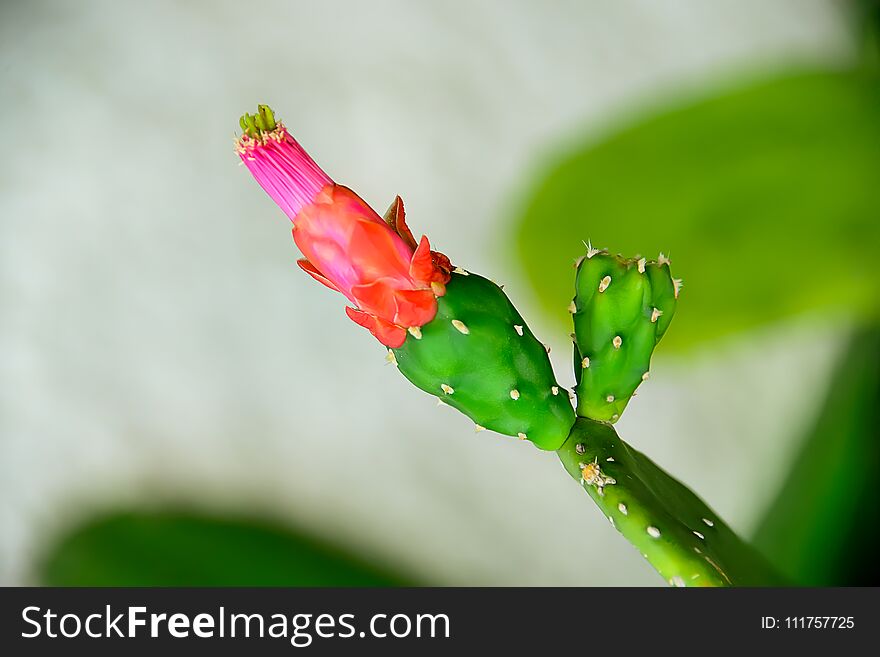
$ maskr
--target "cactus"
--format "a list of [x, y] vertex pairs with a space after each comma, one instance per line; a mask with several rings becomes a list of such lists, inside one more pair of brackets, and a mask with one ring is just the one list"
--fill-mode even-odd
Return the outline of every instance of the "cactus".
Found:
[[416, 386], [464, 413], [475, 422], [478, 430], [483, 428], [529, 440], [541, 449], [556, 450], [564, 443], [574, 422], [574, 413], [567, 392], [556, 382], [545, 347], [536, 339], [523, 319], [498, 285], [478, 275], [456, 268], [443, 296], [439, 299], [437, 316], [400, 347], [390, 351], [401, 373]]
[[345, 314], [372, 333], [388, 349], [388, 358], [411, 383], [471, 417], [477, 427], [529, 440], [543, 450], [556, 450], [567, 471], [578, 480], [612, 523], [672, 585], [717, 586], [768, 584], [778, 581], [764, 562], [723, 523], [696, 495], [618, 437], [612, 426], [649, 372], [651, 354], [673, 318], [681, 281], [671, 278], [668, 259], [662, 253], [656, 261], [610, 255], [589, 245], [577, 267], [576, 294], [572, 302], [577, 418], [567, 391], [556, 382], [547, 352], [499, 286], [485, 278], [451, 265], [447, 256], [432, 250], [425, 235], [417, 242], [406, 223], [403, 202], [397, 197], [383, 219], [352, 191], [334, 182], [306, 153], [267, 106], [260, 106], [257, 115], [244, 115], [235, 148], [245, 165], [293, 222], [293, 239], [307, 257], [298, 263], [305, 272], [350, 301]]
[[574, 366], [576, 381], [578, 415], [612, 423], [618, 420], [638, 386], [648, 378], [651, 353], [672, 320], [681, 283], [670, 275], [668, 258], [661, 254], [655, 262], [640, 257], [629, 259], [610, 255], [587, 244], [587, 252], [577, 265], [576, 294], [569, 309], [574, 316]]
[[657, 260], [611, 256], [587, 243], [587, 253], [578, 261], [574, 297], [571, 307], [574, 325], [574, 367], [576, 380], [578, 418], [566, 443], [557, 452], [567, 472], [583, 487], [614, 527], [629, 540], [672, 586], [725, 586], [779, 583], [779, 579], [757, 553], [739, 538], [717, 515], [689, 489], [619, 438], [611, 424], [619, 419], [638, 386], [648, 378], [651, 354], [672, 320], [682, 282], [671, 277], [669, 259], [661, 253]]
[[674, 586], [751, 586], [783, 583], [758, 553], [735, 534], [709, 507], [684, 485], [620, 439], [611, 424], [578, 417], [567, 441], [558, 452], [565, 469], [586, 491], [614, 527], [642, 553], [668, 583]]

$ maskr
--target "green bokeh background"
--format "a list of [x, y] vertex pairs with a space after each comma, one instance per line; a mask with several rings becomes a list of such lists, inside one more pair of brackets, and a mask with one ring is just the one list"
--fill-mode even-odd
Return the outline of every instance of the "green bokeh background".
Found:
[[546, 312], [568, 324], [564, 311], [572, 292], [569, 261], [581, 253], [580, 238], [621, 253], [671, 254], [677, 275], [684, 280], [688, 294], [663, 348], [680, 349], [810, 310], [855, 314], [859, 320], [876, 311], [880, 279], [875, 268], [880, 249], [880, 198], [877, 193], [877, 174], [880, 169], [880, 78], [874, 68], [851, 71], [795, 71], [707, 93], [704, 98], [662, 110], [568, 154], [535, 186], [518, 233], [519, 253]]

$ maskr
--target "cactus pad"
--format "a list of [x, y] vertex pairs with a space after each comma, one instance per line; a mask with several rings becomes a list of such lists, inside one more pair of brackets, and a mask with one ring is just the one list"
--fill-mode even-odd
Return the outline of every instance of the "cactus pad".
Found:
[[456, 268], [443, 296], [438, 299], [438, 312], [434, 319], [407, 337], [403, 345], [391, 352], [401, 373], [416, 386], [462, 412], [474, 421], [478, 427], [529, 440], [541, 449], [556, 450], [564, 443], [574, 422], [574, 413], [567, 391], [557, 383], [544, 345], [534, 336], [521, 316], [498, 285], [478, 275]]
[[616, 529], [636, 547], [666, 581], [675, 586], [761, 586], [782, 584], [779, 577], [757, 552], [737, 536], [709, 507], [684, 485], [620, 439], [611, 424], [578, 418], [569, 438], [558, 453], [566, 470], [583, 487]]
[[614, 422], [619, 418], [636, 389], [648, 376], [651, 355], [655, 346], [667, 329], [675, 311], [676, 301], [681, 283], [670, 276], [668, 259], [661, 254], [656, 262], [641, 258], [625, 259], [620, 256], [611, 256], [588, 245], [588, 251], [577, 266], [576, 294], [569, 310], [573, 313], [574, 329], [574, 366], [577, 383], [577, 414], [581, 416], [603, 421]]

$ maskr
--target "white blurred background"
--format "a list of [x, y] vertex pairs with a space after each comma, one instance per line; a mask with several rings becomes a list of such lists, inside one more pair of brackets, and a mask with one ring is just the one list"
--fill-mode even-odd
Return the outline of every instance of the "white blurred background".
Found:
[[[267, 102], [330, 175], [358, 191], [381, 212], [398, 192], [407, 204], [409, 223], [456, 262], [498, 280], [552, 351], [561, 381], [571, 385], [567, 337], [549, 331], [521, 277], [506, 232], [523, 184], [574, 131], [612, 123], [636, 104], [756, 66], [853, 58], [846, 17], [839, 3], [828, 0], [715, 0], [538, 3], [516, 2], [65, 2], [0, 4], [0, 83], [5, 144], [0, 175], [0, 584], [29, 584], [48, 540], [103, 508], [180, 502], [206, 509], [269, 515], [356, 548], [363, 554], [433, 584], [652, 585], [662, 582], [563, 473], [557, 459], [516, 440], [473, 431], [471, 422], [418, 391], [384, 363], [382, 347], [344, 316], [342, 300], [299, 272], [288, 221], [252, 180], [231, 149], [239, 115]], [[619, 425], [623, 436], [696, 489], [736, 528], [747, 534], [778, 486], [801, 427], [782, 418], [804, 417], [805, 426], [838, 348], [837, 329], [807, 319], [744, 342], [727, 341], [679, 362], [658, 358], [654, 374]]]

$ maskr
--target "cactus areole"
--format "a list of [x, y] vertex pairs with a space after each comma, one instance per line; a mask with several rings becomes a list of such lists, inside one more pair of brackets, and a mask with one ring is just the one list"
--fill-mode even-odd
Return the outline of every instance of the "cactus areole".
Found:
[[413, 384], [469, 416], [479, 430], [484, 428], [531, 441], [541, 449], [556, 450], [565, 442], [576, 417], [567, 393], [556, 381], [545, 347], [537, 340], [500, 287], [477, 275], [452, 266], [447, 256], [431, 249], [427, 236], [416, 241], [407, 224], [402, 200], [397, 196], [383, 218], [352, 190], [337, 184], [313, 161], [266, 105], [260, 105], [256, 114], [246, 114], [239, 120], [243, 133], [235, 142], [235, 150], [255, 179], [293, 222], [293, 239], [305, 257], [297, 262], [311, 277], [348, 298], [347, 316], [368, 330], [389, 350], [388, 357]]

